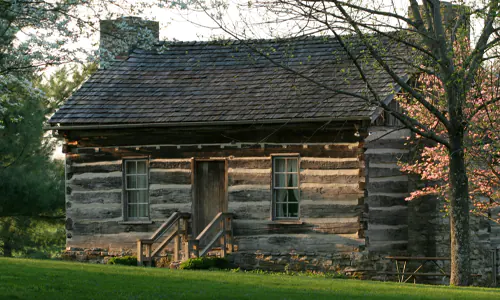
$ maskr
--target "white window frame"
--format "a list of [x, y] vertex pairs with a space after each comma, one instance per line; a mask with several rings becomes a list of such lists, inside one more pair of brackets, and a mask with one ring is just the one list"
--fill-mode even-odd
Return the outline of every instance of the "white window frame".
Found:
[[[278, 156], [272, 156], [272, 205], [272, 220], [300, 220], [300, 158], [298, 155], [284, 155]], [[277, 216], [277, 204], [280, 203], [280, 204], [285, 203], [287, 204], [287, 214], [288, 212], [288, 204], [294, 202], [276, 202], [276, 195], [278, 190], [292, 190], [298, 190], [297, 217], [281, 216]], [[297, 186], [291, 187], [276, 187], [276, 174], [284, 174], [286, 179], [287, 174], [296, 174], [297, 178]], [[276, 161], [276, 160], [285, 159], [285, 172], [276, 172]], [[297, 163], [297, 172], [287, 172], [288, 160], [295, 160]], [[288, 194], [287, 199], [288, 201]]]
[[[150, 219], [149, 179], [150, 170], [149, 165], [149, 160], [146, 158], [132, 158], [128, 159], [123, 159], [123, 188], [124, 192], [123, 210], [123, 221], [149, 221]], [[129, 196], [129, 191], [146, 191], [146, 202], [140, 203], [134, 203], [134, 205], [147, 205], [147, 217], [129, 217], [129, 204], [128, 200]], [[135, 188], [129, 189], [127, 186], [127, 178], [132, 176], [136, 176], [139, 175], [146, 175], [146, 188]], [[131, 162], [136, 162], [136, 174], [127, 174], [127, 163]], [[146, 166], [146, 174], [141, 174], [137, 173], [137, 162], [145, 162]]]

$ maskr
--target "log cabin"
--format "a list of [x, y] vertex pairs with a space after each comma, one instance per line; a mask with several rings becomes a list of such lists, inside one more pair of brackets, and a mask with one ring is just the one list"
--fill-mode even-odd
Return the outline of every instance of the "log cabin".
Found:
[[[245, 269], [283, 270], [287, 269], [363, 274], [371, 278], [380, 278], [395, 270], [389, 255], [423, 256], [428, 257], [449, 256], [449, 224], [440, 212], [440, 202], [427, 198], [408, 202], [404, 200], [416, 185], [410, 176], [401, 172], [398, 163], [409, 159], [411, 152], [405, 142], [410, 133], [401, 129], [391, 115], [357, 96], [367, 94], [367, 87], [354, 70], [352, 62], [337, 39], [330, 37], [309, 37], [297, 39], [241, 41], [179, 42], [161, 42], [152, 49], [128, 48], [107, 66], [94, 73], [49, 120], [49, 129], [64, 140], [66, 175], [66, 202], [67, 258], [102, 262], [111, 255], [137, 255], [139, 264], [152, 264], [156, 258], [168, 256], [173, 262], [204, 255], [226, 256], [236, 265]], [[478, 221], [471, 226], [476, 240], [474, 271], [491, 279], [495, 277], [491, 261], [491, 226], [488, 222]], [[389, 105], [398, 105], [394, 99], [399, 90], [390, 77], [367, 60], [363, 67], [378, 95]], [[158, 23], [126, 17], [127, 22], [150, 28], [158, 36]], [[391, 65], [402, 77], [408, 72], [404, 64], [394, 60]], [[113, 41], [101, 35], [101, 47], [113, 48]], [[380, 38], [386, 48], [396, 52], [399, 46]], [[358, 41], [354, 54], [362, 57], [364, 48]], [[113, 22], [104, 21], [102, 31], [113, 30]]]

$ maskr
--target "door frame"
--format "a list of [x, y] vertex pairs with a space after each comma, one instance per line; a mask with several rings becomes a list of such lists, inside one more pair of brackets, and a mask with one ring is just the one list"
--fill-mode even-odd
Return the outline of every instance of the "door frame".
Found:
[[225, 181], [224, 188], [224, 199], [225, 207], [222, 208], [223, 212], [228, 212], [228, 183], [229, 185], [228, 178], [228, 158], [191, 158], [191, 186], [192, 206], [191, 204], [192, 222], [193, 220], [192, 228], [196, 228], [196, 224], [193, 223], [197, 222], [196, 213], [196, 205], [197, 201], [196, 196], [196, 184], [195, 180], [196, 176], [196, 164], [199, 162], [224, 162], [224, 183]]

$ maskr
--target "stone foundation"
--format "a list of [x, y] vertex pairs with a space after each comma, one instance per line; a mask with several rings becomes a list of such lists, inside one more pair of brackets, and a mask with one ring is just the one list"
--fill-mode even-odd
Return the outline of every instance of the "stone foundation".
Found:
[[129, 256], [137, 254], [131, 250], [113, 251], [109, 251], [109, 249], [101, 248], [82, 248], [68, 247], [62, 254], [62, 259], [65, 260], [83, 262], [102, 264], [106, 264], [109, 259], [113, 257]]

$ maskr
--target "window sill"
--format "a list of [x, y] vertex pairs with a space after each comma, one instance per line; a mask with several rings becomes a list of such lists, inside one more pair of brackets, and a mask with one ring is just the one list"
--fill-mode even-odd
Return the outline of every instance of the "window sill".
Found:
[[149, 220], [142, 220], [144, 221], [139, 220], [135, 221], [136, 220], [132, 221], [120, 221], [119, 224], [122, 225], [149, 225], [154, 223], [153, 221]]
[[271, 225], [273, 224], [284, 225], [299, 225], [304, 224], [304, 222], [300, 220], [272, 220], [267, 223]]

